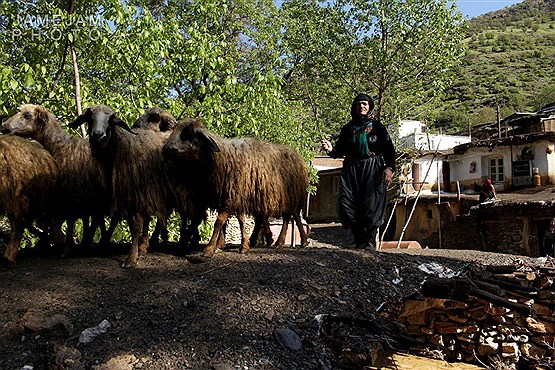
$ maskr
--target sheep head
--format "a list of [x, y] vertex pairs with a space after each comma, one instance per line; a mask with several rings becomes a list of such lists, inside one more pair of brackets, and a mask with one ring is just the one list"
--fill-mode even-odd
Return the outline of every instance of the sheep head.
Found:
[[19, 107], [19, 112], [17, 113], [2, 124], [1, 132], [4, 134], [14, 134], [19, 136], [37, 139], [41, 132], [43, 132], [45, 126], [49, 121], [51, 119], [55, 120], [54, 116], [43, 107], [39, 105], [26, 104]]
[[158, 132], [162, 132], [171, 131], [175, 128], [176, 124], [176, 120], [174, 116], [170, 113], [160, 108], [157, 107], [148, 109], [143, 115], [141, 115], [133, 125], [132, 128], [140, 128], [149, 129]]
[[69, 127], [76, 128], [82, 124], [86, 124], [89, 137], [89, 142], [93, 145], [99, 147], [105, 146], [108, 142], [112, 134], [114, 127], [118, 126], [133, 134], [135, 133], [115, 114], [112, 108], [105, 105], [97, 105], [88, 108], [84, 113], [78, 116], [76, 120], [69, 124]]
[[190, 161], [202, 161], [216, 152], [220, 152], [220, 149], [215, 141], [203, 124], [196, 120], [192, 119], [185, 119], [179, 122], [166, 142], [163, 149], [164, 156], [168, 158], [175, 157]]

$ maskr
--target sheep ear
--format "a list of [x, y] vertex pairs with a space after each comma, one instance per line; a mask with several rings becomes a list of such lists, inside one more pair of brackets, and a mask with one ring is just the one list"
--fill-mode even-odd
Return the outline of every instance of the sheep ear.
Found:
[[118, 126], [131, 133], [136, 135], [137, 133], [133, 132], [130, 127], [118, 117], [114, 114], [112, 114], [109, 118], [109, 124], [112, 126]]
[[147, 121], [150, 122], [157, 122], [161, 121], [161, 119], [160, 114], [152, 112], [154, 113], [149, 113], [148, 116]]
[[77, 117], [74, 121], [69, 123], [68, 126], [73, 129], [75, 129], [84, 124], [88, 122], [88, 115], [89, 117], [92, 113], [89, 107], [84, 113]]
[[204, 135], [208, 144], [207, 149], [212, 152], [220, 152], [220, 149], [216, 142], [215, 143], [214, 139], [207, 135]]
[[37, 106], [35, 110], [35, 116], [38, 122], [42, 123], [43, 124], [49, 121], [49, 116], [48, 112], [45, 108], [41, 106]]

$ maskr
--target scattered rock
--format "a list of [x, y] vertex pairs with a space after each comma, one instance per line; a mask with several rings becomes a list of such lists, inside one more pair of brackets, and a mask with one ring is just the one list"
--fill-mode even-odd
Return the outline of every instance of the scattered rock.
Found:
[[96, 337], [101, 334], [105, 333], [110, 326], [111, 326], [110, 322], [108, 322], [105, 318], [99, 325], [85, 329], [80, 335], [79, 338], [79, 343], [81, 343], [85, 344], [89, 343]]
[[68, 338], [73, 332], [73, 325], [65, 315], [60, 314], [56, 314], [52, 316], [46, 316], [44, 313], [31, 309], [24, 314], [18, 322], [6, 325], [3, 332], [3, 336], [8, 339], [15, 339], [20, 337], [25, 334], [40, 335], [52, 339], [61, 339]]
[[123, 356], [118, 356], [111, 359], [105, 363], [98, 366], [92, 368], [95, 370], [133, 370], [135, 364], [140, 361], [133, 355], [121, 355]]
[[74, 348], [70, 348], [64, 345], [57, 344], [52, 347], [52, 353], [49, 364], [49, 370], [85, 370], [86, 368], [81, 359], [82, 355], [80, 351]]
[[227, 364], [214, 364], [211, 366], [211, 370], [235, 370], [235, 367], [231, 366]]
[[278, 328], [274, 330], [274, 335], [279, 343], [293, 351], [298, 351], [302, 349], [302, 343], [300, 337], [292, 330], [288, 328]]

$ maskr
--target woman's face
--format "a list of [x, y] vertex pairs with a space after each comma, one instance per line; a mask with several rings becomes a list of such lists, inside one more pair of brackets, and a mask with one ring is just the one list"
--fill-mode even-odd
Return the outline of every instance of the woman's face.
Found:
[[356, 111], [359, 116], [366, 116], [369, 112], [369, 102], [367, 101], [358, 101], [354, 104], [356, 104]]

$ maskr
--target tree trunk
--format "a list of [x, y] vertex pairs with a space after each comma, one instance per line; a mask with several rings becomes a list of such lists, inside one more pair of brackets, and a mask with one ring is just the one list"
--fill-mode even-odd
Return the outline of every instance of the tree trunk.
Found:
[[[75, 37], [72, 33], [72, 38], [70, 39], [69, 46], [71, 51], [73, 70], [74, 74], [75, 88], [75, 97], [77, 113], [78, 116], [82, 114], [81, 102], [80, 89], [80, 80], [76, 54], [75, 47]], [[73, 14], [75, 9], [75, 0], [68, 0], [68, 5], [67, 10], [68, 14]], [[81, 124], [81, 130], [82, 136], [85, 137], [86, 135], [86, 130], [84, 124]]]

